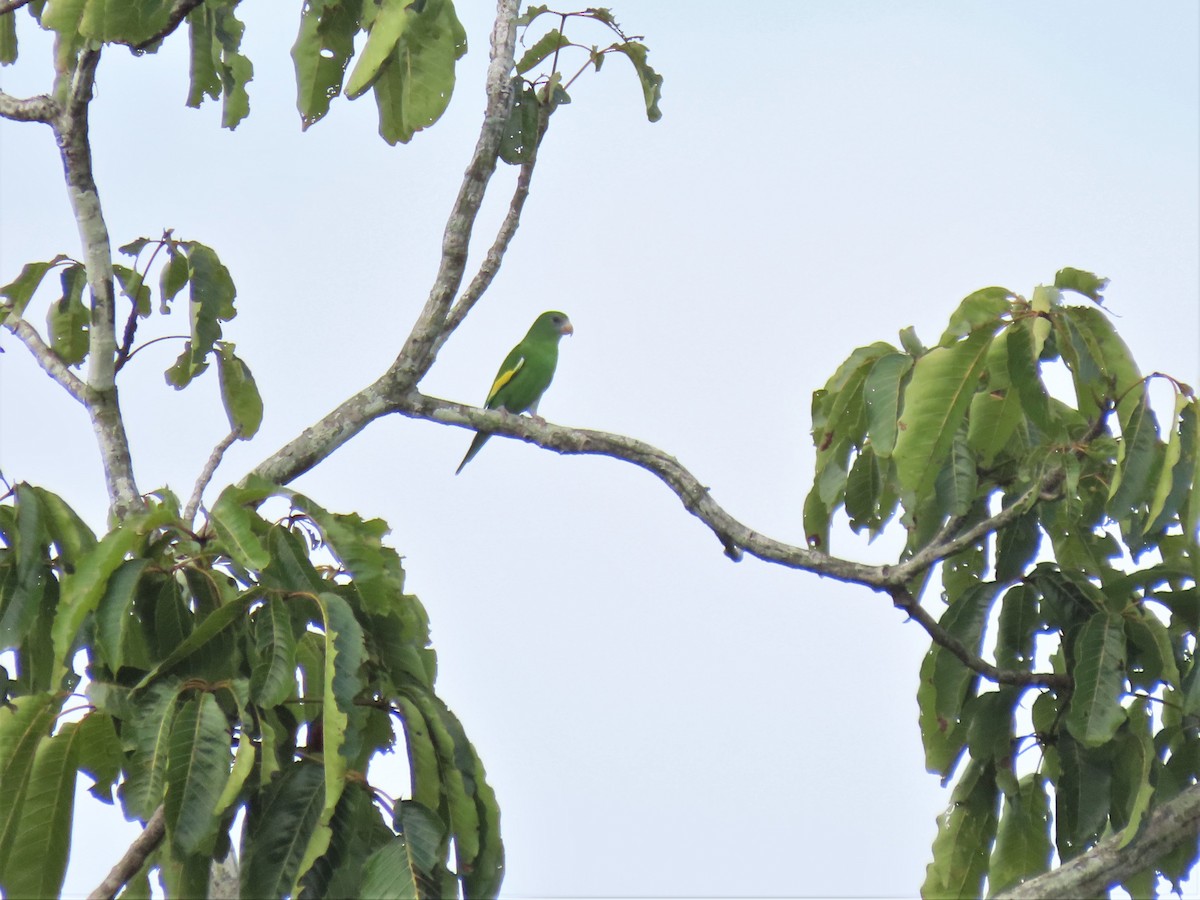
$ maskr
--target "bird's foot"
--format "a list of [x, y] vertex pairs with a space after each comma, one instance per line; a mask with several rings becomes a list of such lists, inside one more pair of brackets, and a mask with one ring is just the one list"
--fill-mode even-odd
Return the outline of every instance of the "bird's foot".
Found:
[[547, 424], [545, 419], [539, 415], [535, 413], [531, 413], [530, 418], [536, 423], [543, 426]]

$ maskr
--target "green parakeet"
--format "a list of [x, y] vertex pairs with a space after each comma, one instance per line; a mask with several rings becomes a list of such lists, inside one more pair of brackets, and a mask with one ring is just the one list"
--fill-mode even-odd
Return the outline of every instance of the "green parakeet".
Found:
[[[556, 311], [546, 311], [537, 318], [525, 336], [512, 350], [505, 359], [499, 370], [485, 402], [486, 408], [503, 410], [519, 414], [527, 411], [536, 418], [538, 402], [551, 382], [556, 368], [560, 337], [573, 333], [573, 327], [566, 314]], [[477, 454], [489, 437], [489, 432], [477, 432], [465, 456], [457, 469], [455, 475]]]

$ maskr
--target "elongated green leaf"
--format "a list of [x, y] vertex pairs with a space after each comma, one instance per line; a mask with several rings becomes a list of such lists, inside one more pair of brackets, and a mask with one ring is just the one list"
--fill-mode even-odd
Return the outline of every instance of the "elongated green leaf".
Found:
[[872, 365], [863, 387], [867, 419], [867, 431], [876, 455], [882, 458], [890, 457], [896, 440], [899, 415], [899, 401], [902, 383], [913, 366], [913, 358], [907, 354], [891, 353], [881, 357]]
[[1118, 401], [1118, 412], [1123, 432], [1130, 416], [1142, 398], [1141, 374], [1127, 346], [1102, 311], [1092, 307], [1068, 306], [1055, 309], [1051, 314], [1063, 359], [1071, 370], [1076, 389], [1078, 410], [1090, 420], [1098, 414], [1101, 400], [1108, 399]]
[[995, 579], [1001, 583], [1007, 583], [1022, 578], [1027, 568], [1037, 554], [1041, 541], [1041, 534], [1036, 513], [1028, 512], [1019, 517], [997, 534], [995, 556]]
[[401, 834], [375, 851], [367, 860], [364, 867], [364, 877], [360, 896], [365, 900], [417, 900], [420, 896], [415, 872], [405, 837]]
[[[1181, 680], [1170, 635], [1166, 626], [1151, 611], [1131, 609], [1123, 618], [1126, 635], [1138, 651], [1138, 658], [1142, 665], [1141, 685], [1150, 690], [1156, 689], [1160, 681], [1177, 690], [1181, 687]], [[1136, 673], [1130, 672], [1129, 676], [1132, 680]]]
[[124, 653], [129, 634], [139, 626], [132, 606], [140, 579], [150, 561], [144, 558], [125, 560], [110, 578], [97, 608], [96, 618], [97, 628], [96, 639], [104, 661], [112, 672], [116, 673], [124, 663]]
[[302, 11], [300, 29], [291, 53], [296, 72], [297, 94], [297, 106], [301, 117], [302, 129], [306, 129], [328, 113], [331, 99], [340, 93], [346, 70], [354, 53], [353, 40], [359, 29], [359, 14], [362, 2], [327, 2], [320, 4], [306, 4]]
[[175, 718], [171, 733], [164, 806], [167, 829], [173, 851], [181, 857], [197, 854], [211, 855], [217, 824], [217, 805], [229, 777], [230, 765], [230, 741], [225, 717], [212, 694], [202, 692], [197, 698], [186, 701]]
[[936, 476], [935, 483], [939, 509], [948, 515], [959, 516], [966, 515], [976, 501], [978, 481], [975, 457], [969, 446], [965, 428], [960, 428], [951, 443], [945, 466]]
[[1032, 322], [1025, 320], [1014, 324], [1005, 332], [1008, 349], [1006, 356], [1009, 378], [1021, 401], [1023, 414], [1043, 435], [1058, 437], [1063, 433], [1062, 425], [1052, 417], [1049, 396], [1042, 382], [1037, 360], [1036, 340], [1033, 331], [1035, 323], [1045, 321], [1039, 319]]
[[60, 894], [69, 854], [76, 779], [76, 759], [78, 752], [79, 723], [66, 723], [55, 736], [39, 743], [29, 778], [21, 819], [5, 872], [4, 890], [9, 897], [54, 897]]
[[1065, 861], [1077, 856], [1098, 838], [1109, 812], [1112, 780], [1111, 763], [1099, 752], [1090, 750], [1076, 741], [1067, 730], [1059, 734], [1055, 747], [1061, 771], [1056, 787], [1056, 843], [1061, 858]]
[[647, 62], [648, 50], [645, 45], [634, 41], [627, 41], [612, 45], [611, 49], [624, 54], [633, 64], [642, 87], [647, 117], [650, 122], [655, 122], [661, 119], [662, 114], [659, 108], [661, 97], [663, 78]]
[[252, 594], [243, 594], [235, 600], [228, 603], [204, 619], [195, 629], [135, 685], [138, 690], [143, 689], [172, 668], [176, 664], [194, 654], [216, 639], [228, 628], [244, 616], [247, 608], [254, 598]]
[[513, 104], [500, 142], [499, 153], [501, 159], [511, 165], [518, 165], [531, 159], [536, 151], [539, 128], [539, 105], [534, 87], [519, 76], [514, 76], [512, 80]]
[[[0, 65], [9, 65], [15, 62], [18, 56], [18, 46], [16, 28], [16, 15], [5, 15], [0, 17]], [[2, 311], [0, 313], [0, 322], [3, 318]]]
[[253, 376], [245, 362], [233, 353], [234, 345], [227, 342], [218, 342], [217, 349], [218, 375], [222, 399], [231, 427], [243, 439], [253, 438], [260, 427], [263, 415], [263, 403]]
[[1128, 524], [1131, 515], [1149, 502], [1150, 485], [1156, 462], [1156, 452], [1159, 446], [1157, 421], [1150, 407], [1148, 397], [1143, 393], [1129, 420], [1124, 427], [1118, 451], [1117, 470], [1110, 488], [1107, 512], [1116, 521]]
[[1096, 613], [1086, 623], [1075, 642], [1075, 687], [1065, 721], [1067, 727], [1075, 738], [1086, 747], [1096, 747], [1110, 740], [1126, 717], [1119, 701], [1123, 692], [1126, 642], [1122, 618], [1105, 613]]
[[16, 555], [15, 567], [7, 601], [0, 616], [0, 650], [18, 647], [26, 638], [38, 615], [38, 604], [44, 592], [46, 580], [53, 577], [45, 561], [49, 551], [45, 509], [35, 488], [23, 483], [16, 486], [16, 514], [15, 533]]
[[904, 491], [906, 508], [914, 512], [921, 497], [927, 494], [941, 469], [979, 383], [991, 335], [985, 330], [978, 330], [953, 346], [935, 348], [918, 360], [905, 393], [897, 440], [893, 453], [897, 475]]
[[343, 788], [347, 762], [341, 753], [350, 710], [361, 686], [358, 670], [362, 662], [364, 651], [362, 630], [347, 602], [336, 594], [326, 592], [319, 595], [318, 602], [322, 612], [325, 636], [325, 653], [323, 683], [325, 701], [322, 705], [322, 718], [324, 729], [326, 800], [321, 823], [328, 823]]
[[16, 698], [0, 708], [0, 808], [6, 812], [0, 819], [0, 884], [7, 883], [3, 877], [18, 829], [37, 749], [47, 737], [61, 706], [61, 700], [50, 694], [37, 694]]
[[973, 761], [956, 786], [950, 808], [938, 818], [938, 832], [933, 844], [933, 860], [927, 867], [925, 881], [921, 888], [922, 897], [955, 898], [976, 898], [982, 894], [983, 878], [987, 871], [988, 849], [996, 832], [998, 817], [994, 766]]
[[1126, 712], [1129, 728], [1121, 732], [1115, 742], [1115, 756], [1113, 764], [1111, 819], [1113, 829], [1122, 831], [1120, 846], [1125, 846], [1135, 837], [1154, 795], [1154, 781], [1152, 774], [1155, 758], [1154, 742], [1151, 733], [1152, 724], [1146, 708], [1146, 701], [1138, 698]]
[[295, 691], [296, 641], [291, 617], [284, 600], [274, 597], [269, 599], [255, 613], [254, 626], [257, 657], [254, 662], [250, 690], [255, 702], [262, 706], [277, 706]]
[[976, 393], [972, 399], [969, 411], [968, 444], [977, 455], [981, 465], [990, 467], [1008, 444], [1023, 416], [1019, 393], [1011, 387], [1000, 390]]
[[109, 579], [130, 552], [140, 544], [145, 534], [172, 521], [176, 514], [170, 503], [153, 506], [147, 513], [132, 515], [99, 541], [95, 548], [80, 560], [74, 572], [67, 574], [63, 580], [62, 596], [52, 629], [55, 658], [61, 666], [69, 665], [69, 654], [86, 616], [97, 608]]
[[135, 745], [133, 754], [124, 780], [118, 790], [127, 817], [147, 821], [162, 800], [166, 785], [167, 764], [170, 747], [170, 738], [177, 710], [176, 703], [179, 691], [178, 682], [174, 680], [155, 685], [137, 701], [136, 714], [131, 723]]
[[242, 897], [281, 897], [289, 894], [300, 875], [301, 861], [318, 827], [325, 798], [324, 772], [323, 767], [306, 761], [286, 766], [250, 804], [242, 838], [240, 877]]
[[176, 297], [189, 280], [191, 275], [186, 254], [182, 252], [172, 243], [167, 245], [168, 260], [160, 272], [160, 284], [161, 312], [166, 313], [169, 308], [167, 304]]
[[222, 334], [220, 322], [231, 320], [236, 314], [234, 303], [236, 289], [228, 271], [211, 248], [195, 242], [188, 242], [186, 246], [189, 276], [190, 300], [189, 307], [191, 331], [183, 352], [166, 374], [168, 383], [180, 390], [208, 367], [207, 357]]
[[372, 853], [394, 839], [394, 833], [384, 822], [365, 785], [350, 782], [343, 793], [331, 822], [332, 838], [328, 852], [315, 863], [301, 883], [301, 900], [334, 900], [347, 897], [361, 898], [365, 864]]
[[416, 15], [410, 11], [411, 0], [382, 0], [369, 31], [367, 42], [346, 84], [345, 91], [348, 98], [352, 100], [364, 94], [379, 75], [381, 70], [393, 54], [402, 35]]
[[437, 886], [443, 873], [449, 838], [444, 821], [435, 811], [412, 800], [404, 800], [396, 806], [394, 825], [404, 840], [408, 863], [424, 893], [428, 893], [430, 887]]
[[1183, 427], [1175, 427], [1174, 423], [1179, 422], [1181, 426], [1187, 421], [1180, 418], [1188, 405], [1195, 402], [1181, 392], [1176, 392], [1172, 426], [1168, 430], [1168, 437], [1165, 452], [1146, 518], [1147, 523], [1155, 523], [1163, 513], [1169, 497], [1174, 493], [1177, 477], [1175, 470], [1183, 454], [1183, 443], [1184, 431]]
[[1049, 835], [1049, 808], [1043, 778], [1039, 773], [1031, 773], [1021, 777], [1018, 794], [1006, 797], [988, 872], [989, 897], [1008, 890], [1049, 869], [1052, 851]]
[[570, 42], [561, 31], [556, 29], [548, 32], [530, 46], [516, 64], [516, 72], [522, 75], [562, 48], [570, 46]]
[[173, 5], [172, 0], [141, 0], [137, 3], [126, 0], [88, 0], [80, 26], [82, 34], [96, 41], [139, 43], [149, 38], [166, 26], [168, 16]]
[[389, 144], [406, 143], [418, 131], [434, 123], [446, 109], [455, 84], [455, 62], [466, 51], [466, 36], [449, 0], [426, 0], [419, 13], [415, 14], [373, 84], [380, 121], [379, 133]]
[[150, 288], [144, 284], [143, 275], [134, 269], [119, 265], [114, 265], [113, 270], [121, 289], [122, 294], [128, 297], [137, 310], [140, 317], [148, 317], [152, 309]]

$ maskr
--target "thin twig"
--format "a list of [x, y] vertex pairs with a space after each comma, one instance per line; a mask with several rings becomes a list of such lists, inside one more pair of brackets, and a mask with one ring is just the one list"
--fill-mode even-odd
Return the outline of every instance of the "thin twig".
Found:
[[136, 44], [128, 44], [131, 48], [137, 51], [144, 50], [166, 37], [176, 30], [186, 16], [194, 9], [203, 4], [204, 0], [177, 0], [169, 14], [165, 25], [154, 35]]
[[995, 683], [1050, 688], [1056, 690], [1070, 689], [1072, 682], [1069, 675], [1056, 673], [1040, 673], [1015, 670], [1003, 670], [989, 663], [973, 652], [955, 636], [947, 630], [926, 610], [920, 605], [907, 588], [898, 585], [890, 590], [895, 606], [921, 625], [934, 642], [951, 653], [968, 668]]
[[123, 856], [101, 883], [89, 896], [89, 900], [112, 900], [127, 882], [137, 874], [149, 856], [161, 843], [165, 834], [165, 816], [164, 807], [160, 805], [151, 816], [142, 832], [131, 844]]
[[239, 430], [235, 428], [228, 433], [215, 447], [197, 479], [191, 495], [183, 511], [183, 521], [189, 524], [193, 522], [200, 505], [203, 492], [211, 480], [225, 453], [240, 436]]
[[3, 0], [0, 3], [0, 15], [7, 14], [29, 4], [33, 0]]

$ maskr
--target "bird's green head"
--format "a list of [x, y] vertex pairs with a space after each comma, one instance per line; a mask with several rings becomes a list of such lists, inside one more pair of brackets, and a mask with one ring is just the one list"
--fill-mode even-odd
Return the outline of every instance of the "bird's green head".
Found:
[[543, 313], [536, 319], [527, 336], [532, 337], [557, 339], [564, 335], [573, 335], [573, 327], [568, 317], [564, 313], [557, 311], [548, 311]]

